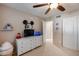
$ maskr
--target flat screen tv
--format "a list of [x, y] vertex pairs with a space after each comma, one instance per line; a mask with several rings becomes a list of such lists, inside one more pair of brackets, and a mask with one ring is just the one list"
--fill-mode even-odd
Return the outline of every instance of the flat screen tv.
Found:
[[24, 37], [33, 36], [34, 36], [34, 30], [32, 29], [25, 29], [24, 32]]

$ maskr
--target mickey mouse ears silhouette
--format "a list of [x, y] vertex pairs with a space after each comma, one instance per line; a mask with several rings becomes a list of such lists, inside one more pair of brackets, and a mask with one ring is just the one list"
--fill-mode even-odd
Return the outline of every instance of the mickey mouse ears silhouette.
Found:
[[27, 20], [25, 20], [24, 19], [23, 24], [27, 25], [28, 24], [34, 25], [34, 22], [32, 21], [31, 20], [29, 24]]

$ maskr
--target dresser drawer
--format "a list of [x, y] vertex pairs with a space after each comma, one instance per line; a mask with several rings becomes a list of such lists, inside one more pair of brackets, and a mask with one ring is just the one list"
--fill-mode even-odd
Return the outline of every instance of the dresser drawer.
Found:
[[38, 46], [42, 45], [42, 36], [36, 36], [35, 38], [35, 42], [36, 46]]
[[24, 53], [23, 50], [24, 48], [20, 46], [20, 47], [17, 48], [17, 52], [19, 56], [20, 55]]

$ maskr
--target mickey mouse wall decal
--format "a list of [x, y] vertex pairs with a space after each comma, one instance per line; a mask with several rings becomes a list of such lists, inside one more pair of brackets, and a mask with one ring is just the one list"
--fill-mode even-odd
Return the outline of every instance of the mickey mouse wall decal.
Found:
[[29, 21], [25, 20], [23, 22], [24, 26], [25, 24], [25, 29], [29, 27], [28, 24], [29, 24], [32, 26], [31, 30], [33, 28], [34, 22], [32, 21], [30, 21], [30, 23], [27, 22]]

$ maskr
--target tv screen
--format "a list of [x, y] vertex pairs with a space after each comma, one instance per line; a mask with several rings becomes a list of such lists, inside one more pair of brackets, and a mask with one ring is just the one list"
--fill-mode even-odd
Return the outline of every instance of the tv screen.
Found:
[[25, 29], [24, 32], [24, 37], [33, 36], [34, 36], [34, 30], [32, 29]]

